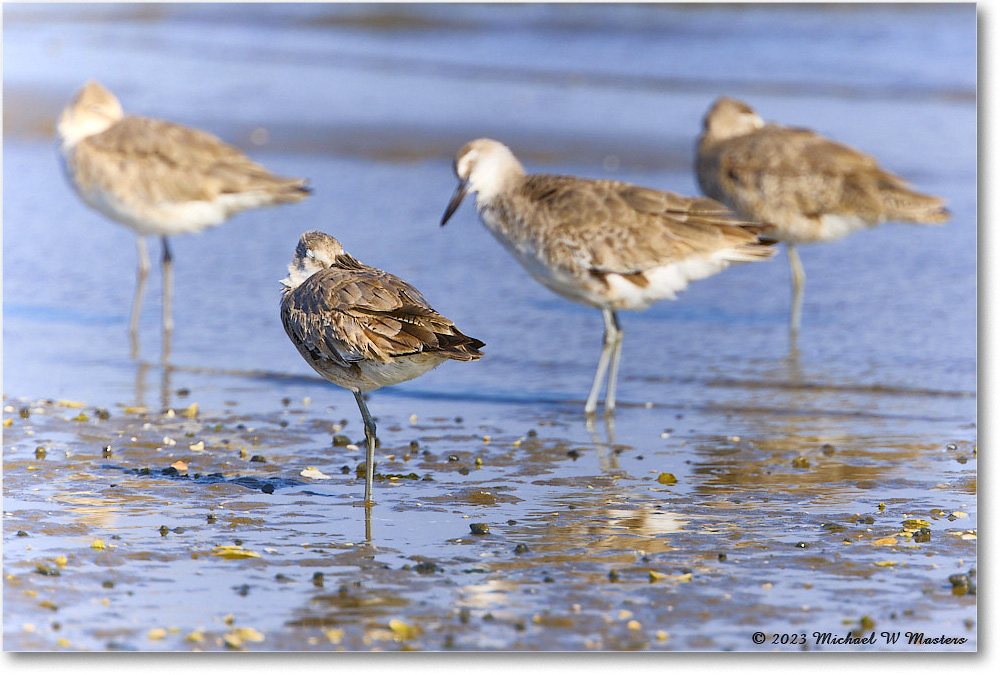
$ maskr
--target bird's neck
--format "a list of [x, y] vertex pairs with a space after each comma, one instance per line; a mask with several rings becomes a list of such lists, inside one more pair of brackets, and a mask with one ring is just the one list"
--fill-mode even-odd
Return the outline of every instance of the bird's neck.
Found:
[[103, 132], [113, 125], [114, 121], [102, 116], [92, 115], [71, 114], [63, 113], [57, 125], [57, 131], [61, 141], [61, 145], [64, 152], [71, 150], [81, 141], [89, 137]]
[[491, 203], [499, 195], [514, 189], [525, 176], [525, 171], [519, 162], [513, 156], [499, 156], [495, 159], [486, 160], [478, 169], [475, 176], [471, 182], [470, 189], [476, 192], [477, 198], [477, 205]]

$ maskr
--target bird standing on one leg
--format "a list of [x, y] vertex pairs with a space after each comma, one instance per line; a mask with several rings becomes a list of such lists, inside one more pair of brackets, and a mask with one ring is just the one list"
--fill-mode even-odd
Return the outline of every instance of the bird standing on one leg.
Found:
[[85, 84], [62, 113], [57, 126], [64, 168], [70, 182], [85, 203], [132, 230], [137, 235], [138, 271], [129, 327], [135, 345], [143, 292], [150, 264], [143, 236], [160, 236], [163, 244], [163, 332], [167, 336], [173, 329], [171, 306], [172, 258], [167, 241], [169, 235], [196, 232], [221, 223], [234, 214], [252, 208], [302, 200], [309, 192], [304, 179], [277, 176], [211, 134], [155, 119], [125, 115], [117, 98], [100, 84], [92, 81]]
[[309, 231], [301, 236], [286, 278], [282, 280], [281, 320], [287, 334], [301, 355], [314, 370], [329, 381], [353, 392], [364, 422], [366, 441], [366, 471], [365, 504], [372, 504], [376, 427], [363, 398], [363, 393], [418, 377], [447, 360], [470, 361], [479, 359], [484, 343], [461, 333], [452, 321], [436, 312], [413, 286], [392, 274], [363, 264], [348, 254], [334, 237], [318, 231]]
[[912, 191], [904, 180], [882, 169], [873, 157], [825, 138], [809, 130], [765, 123], [748, 104], [726, 97], [717, 99], [704, 117], [703, 131], [697, 142], [696, 177], [704, 194], [729, 206], [742, 216], [775, 226], [766, 235], [787, 243], [793, 288], [790, 330], [793, 346], [800, 326], [805, 276], [796, 246], [801, 244], [836, 240], [853, 232], [888, 221], [920, 223], [942, 223], [951, 217], [941, 198]]
[[622, 309], [643, 310], [658, 300], [672, 298], [692, 281], [713, 275], [732, 263], [762, 260], [772, 256], [774, 249], [761, 243], [758, 236], [767, 227], [736, 218], [725, 206], [705, 198], [692, 198], [620, 182], [543, 174], [527, 174], [509, 149], [495, 140], [479, 139], [467, 143], [458, 153], [453, 167], [460, 182], [441, 220], [444, 226], [468, 192], [476, 192], [476, 208], [484, 225], [535, 279], [564, 298], [602, 310], [605, 327], [601, 353], [585, 410], [588, 415], [595, 413], [601, 385], [607, 371], [606, 414], [614, 411], [616, 387], [623, 334], [615, 312]]

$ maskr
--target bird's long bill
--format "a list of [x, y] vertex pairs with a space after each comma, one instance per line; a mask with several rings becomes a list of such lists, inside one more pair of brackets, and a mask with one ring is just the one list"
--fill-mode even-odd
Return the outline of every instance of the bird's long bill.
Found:
[[444, 226], [458, 208], [468, 191], [469, 187], [468, 179], [467, 179], [460, 182], [450, 201], [442, 218], [441, 222], [441, 226]]

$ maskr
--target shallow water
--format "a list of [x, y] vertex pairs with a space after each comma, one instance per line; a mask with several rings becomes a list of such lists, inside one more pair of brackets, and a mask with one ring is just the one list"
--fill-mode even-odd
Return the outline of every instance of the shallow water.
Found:
[[[973, 5], [903, 7], [431, 6], [6, 6], [4, 10], [4, 429], [4, 649], [11, 650], [375, 649], [974, 650], [977, 644], [976, 598], [948, 580], [976, 567], [976, 17]], [[888, 225], [801, 252], [808, 277], [798, 354], [787, 351], [788, 269], [783, 252], [772, 262], [732, 268], [643, 313], [623, 313], [624, 353], [615, 423], [587, 429], [581, 412], [600, 346], [601, 316], [548, 293], [519, 269], [464, 205], [445, 229], [436, 225], [454, 187], [450, 157], [468, 139], [486, 134], [509, 143], [531, 170], [613, 177], [694, 195], [690, 155], [704, 110], [721, 93], [746, 98], [765, 118], [811, 127], [866, 150], [923, 190], [946, 196], [955, 218], [943, 228]], [[279, 173], [308, 176], [316, 193], [302, 204], [244, 214], [202, 235], [174, 238], [176, 329], [166, 364], [160, 358], [158, 270], [149, 277], [137, 359], [130, 358], [127, 325], [135, 265], [133, 236], [82, 206], [61, 177], [50, 130], [61, 106], [88, 77], [117, 92], [126, 109], [212, 130]], [[381, 438], [375, 508], [358, 508], [360, 449], [330, 446], [333, 425], [355, 442], [364, 435], [352, 396], [316, 378], [288, 342], [278, 320], [278, 285], [300, 232], [314, 227], [334, 234], [359, 259], [406, 277], [465, 332], [488, 343], [479, 363], [450, 363], [415, 381], [370, 395]], [[845, 634], [876, 635], [871, 645], [820, 644], [813, 633]], [[966, 640], [960, 644], [908, 646], [906, 631]], [[489, 535], [472, 535], [471, 523], [488, 523]], [[304, 477], [313, 466], [329, 478]]]

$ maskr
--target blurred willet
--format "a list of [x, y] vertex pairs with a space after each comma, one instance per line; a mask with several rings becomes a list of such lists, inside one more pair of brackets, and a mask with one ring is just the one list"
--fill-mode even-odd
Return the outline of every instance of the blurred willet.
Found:
[[796, 248], [797, 244], [833, 241], [858, 230], [888, 221], [902, 221], [918, 223], [942, 223], [950, 217], [941, 198], [915, 192], [900, 178], [880, 168], [875, 158], [822, 137], [809, 130], [764, 123], [751, 107], [740, 101], [724, 97], [718, 99], [707, 112], [697, 147], [696, 172], [701, 189], [708, 196], [722, 202], [744, 217], [774, 225], [767, 235], [787, 243], [793, 290], [790, 328], [793, 346], [800, 325], [804, 280], [804, 273]]
[[456, 156], [454, 168], [460, 183], [441, 221], [444, 226], [468, 192], [476, 192], [476, 207], [483, 223], [534, 278], [553, 291], [573, 301], [602, 310], [605, 326], [603, 343], [595, 377], [584, 410], [589, 415], [596, 410], [599, 391], [606, 370], [609, 374], [604, 408], [609, 414], [614, 408], [619, 358], [623, 334], [617, 319], [616, 310], [644, 310], [657, 300], [672, 298], [691, 281], [713, 275], [732, 263], [761, 260], [773, 255], [773, 249], [760, 243], [757, 235], [767, 228], [739, 219], [718, 202], [703, 198], [692, 198], [615, 181], [542, 174], [527, 174], [509, 149], [495, 140], [479, 139], [466, 144]]
[[318, 230], [301, 235], [286, 278], [282, 280], [281, 320], [287, 334], [306, 362], [327, 380], [353, 392], [363, 418], [367, 445], [365, 503], [372, 504], [376, 427], [363, 398], [363, 393], [418, 377], [449, 359], [471, 361], [479, 359], [484, 343], [461, 333], [450, 320], [436, 312], [414, 287], [392, 274], [363, 264], [345, 252], [338, 240]]
[[163, 244], [163, 332], [169, 334], [173, 326], [171, 311], [172, 262], [167, 236], [195, 232], [214, 226], [243, 210], [304, 199], [309, 192], [303, 179], [276, 176], [215, 136], [164, 121], [136, 116], [125, 116], [117, 97], [93, 80], [85, 84], [62, 113], [57, 127], [65, 171], [72, 185], [85, 203], [136, 233], [139, 264], [129, 327], [134, 343], [149, 264], [144, 236], [160, 236]]

